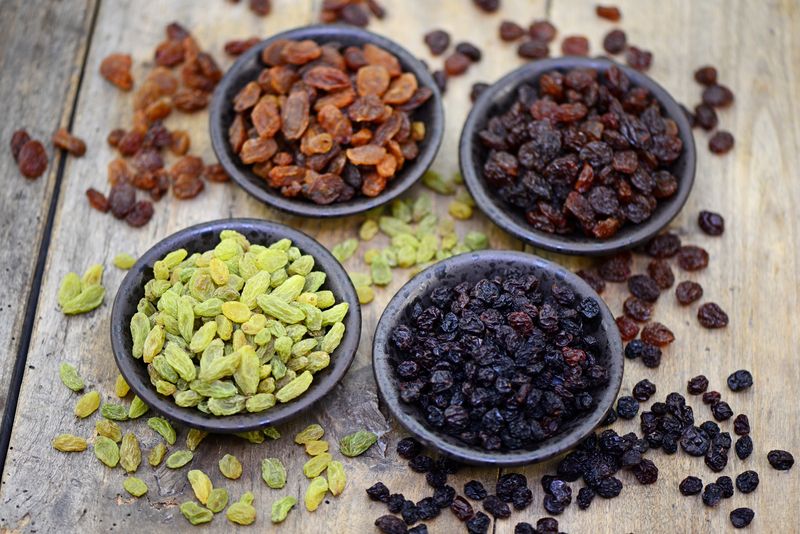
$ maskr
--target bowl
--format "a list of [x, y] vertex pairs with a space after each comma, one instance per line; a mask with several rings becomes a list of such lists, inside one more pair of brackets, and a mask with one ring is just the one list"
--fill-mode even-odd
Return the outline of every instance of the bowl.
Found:
[[[345, 270], [324, 246], [302, 232], [277, 223], [243, 218], [212, 221], [196, 225], [177, 232], [159, 242], [140, 257], [124, 278], [114, 300], [111, 319], [111, 345], [118, 368], [132, 390], [154, 411], [170, 419], [192, 427], [216, 433], [242, 432], [267, 427], [290, 419], [308, 410], [334, 388], [350, 367], [359, 344], [361, 327], [361, 311], [355, 290]], [[313, 383], [306, 393], [285, 404], [279, 404], [263, 412], [238, 414], [220, 417], [176, 405], [172, 399], [159, 394], [151, 384], [144, 362], [131, 356], [132, 341], [129, 324], [139, 301], [144, 295], [144, 283], [153, 278], [153, 264], [171, 251], [184, 247], [190, 253], [212, 249], [218, 242], [220, 231], [228, 229], [243, 233], [253, 244], [269, 243], [287, 237], [304, 253], [315, 257], [315, 269], [323, 270], [328, 276], [322, 289], [332, 290], [337, 300], [351, 303], [344, 321], [346, 328], [342, 341], [332, 354], [329, 367], [315, 374]]]
[[[536, 463], [554, 457], [573, 447], [592, 432], [604, 420], [620, 389], [624, 363], [621, 338], [613, 316], [601, 298], [578, 276], [558, 265], [531, 254], [511, 251], [481, 251], [454, 256], [426, 269], [404, 285], [389, 303], [379, 321], [374, 339], [373, 352], [373, 369], [379, 392], [392, 415], [412, 434], [423, 443], [456, 460], [473, 465], [514, 466]], [[609, 383], [593, 393], [597, 401], [594, 409], [564, 425], [562, 432], [539, 443], [534, 448], [508, 451], [490, 451], [470, 446], [458, 439], [430, 427], [423, 421], [416, 406], [406, 404], [398, 396], [396, 375], [391, 363], [393, 350], [390, 346], [390, 334], [406, 317], [414, 303], [424, 298], [435, 288], [442, 285], [454, 286], [464, 281], [475, 282], [497, 270], [509, 268], [535, 274], [546, 291], [556, 282], [569, 285], [579, 298], [592, 297], [601, 305], [601, 320], [596, 333], [600, 347], [598, 360], [609, 369]]]
[[[226, 73], [216, 88], [211, 103], [209, 116], [211, 142], [218, 159], [230, 177], [249, 193], [264, 203], [280, 210], [299, 216], [324, 218], [345, 216], [363, 212], [391, 201], [401, 195], [414, 185], [432, 163], [441, 143], [444, 130], [444, 114], [441, 95], [433, 79], [425, 66], [402, 46], [386, 38], [353, 26], [324, 24], [301, 27], [277, 34], [248, 49]], [[261, 50], [278, 39], [302, 40], [310, 39], [320, 43], [336, 41], [344, 46], [371, 44], [381, 47], [397, 57], [404, 71], [413, 73], [421, 86], [428, 86], [433, 92], [431, 98], [414, 112], [415, 119], [423, 121], [426, 126], [426, 137], [419, 146], [419, 154], [415, 160], [406, 163], [393, 179], [387, 183], [386, 189], [376, 197], [358, 196], [349, 201], [327, 205], [319, 205], [303, 198], [286, 198], [250, 170], [249, 165], [244, 165], [230, 147], [227, 131], [235, 116], [231, 103], [234, 96], [250, 81], [254, 81], [264, 66], [260, 60]]]
[[[694, 181], [696, 161], [696, 149], [690, 124], [680, 106], [665, 89], [643, 73], [604, 58], [561, 57], [531, 62], [511, 72], [496, 82], [482, 93], [469, 114], [462, 130], [459, 145], [459, 163], [466, 185], [482, 211], [499, 226], [512, 235], [536, 247], [559, 253], [579, 255], [604, 255], [635, 247], [651, 238], [664, 228], [680, 211], [687, 199]], [[678, 189], [672, 197], [661, 200], [650, 218], [639, 225], [624, 225], [612, 238], [601, 240], [580, 234], [558, 235], [535, 230], [529, 224], [522, 213], [505, 202], [484, 181], [482, 170], [488, 151], [479, 141], [478, 134], [485, 126], [491, 116], [505, 111], [515, 99], [517, 88], [524, 83], [534, 82], [544, 73], [555, 70], [563, 71], [575, 68], [592, 68], [604, 72], [614, 64], [626, 74], [634, 86], [645, 87], [661, 103], [662, 113], [676, 122], [683, 145], [683, 154], [671, 165], [671, 172], [678, 179]]]

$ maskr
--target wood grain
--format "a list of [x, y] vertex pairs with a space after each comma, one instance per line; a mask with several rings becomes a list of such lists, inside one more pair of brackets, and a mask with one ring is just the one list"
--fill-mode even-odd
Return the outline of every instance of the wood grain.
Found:
[[[704, 508], [698, 499], [680, 497], [675, 487], [689, 473], [710, 481], [716, 478], [698, 459], [651, 454], [661, 471], [658, 484], [642, 488], [625, 472], [623, 497], [610, 501], [596, 500], [587, 512], [572, 506], [559, 519], [564, 532], [721, 532], [729, 530], [728, 512], [736, 506], [751, 506], [757, 513], [751, 532], [789, 531], [800, 522], [800, 513], [790, 497], [800, 493], [797, 470], [779, 474], [766, 465], [766, 452], [774, 447], [800, 452], [800, 430], [792, 422], [799, 399], [794, 384], [800, 372], [794, 352], [799, 337], [790, 322], [797, 312], [798, 236], [796, 209], [800, 195], [796, 179], [800, 111], [796, 102], [800, 64], [799, 10], [797, 2], [671, 1], [649, 2], [619, 1], [630, 41], [655, 52], [652, 75], [685, 104], [699, 101], [699, 88], [690, 78], [695, 66], [714, 62], [723, 81], [737, 92], [736, 106], [720, 115], [722, 126], [737, 135], [737, 148], [726, 157], [712, 157], [705, 147], [707, 135], [697, 133], [699, 160], [695, 190], [673, 228], [686, 241], [707, 247], [713, 259], [707, 270], [695, 275], [675, 274], [704, 284], [706, 298], [724, 306], [732, 320], [726, 331], [703, 331], [693, 317], [697, 307], [678, 308], [671, 293], [662, 296], [655, 315], [678, 335], [658, 370], [645, 369], [639, 362], [628, 362], [622, 394], [644, 376], [658, 384], [660, 399], [669, 391], [684, 391], [686, 379], [703, 372], [730, 401], [735, 411], [749, 413], [757, 452], [744, 463], [732, 456], [727, 475], [755, 468], [761, 475], [761, 486], [754, 494], [734, 496], [715, 509]], [[49, 442], [56, 431], [92, 436], [94, 419], [76, 423], [71, 412], [76, 397], [57, 382], [57, 364], [63, 360], [73, 363], [106, 400], [113, 400], [114, 365], [107, 334], [110, 302], [88, 316], [66, 319], [57, 310], [54, 297], [62, 274], [101, 260], [108, 266], [105, 282], [111, 296], [124, 275], [109, 263], [117, 252], [142, 253], [156, 241], [190, 224], [222, 217], [253, 216], [281, 220], [310, 233], [329, 246], [353, 234], [361, 218], [321, 221], [286, 217], [261, 206], [233, 185], [212, 185], [195, 201], [183, 203], [164, 198], [151, 225], [137, 231], [89, 209], [82, 192], [89, 186], [105, 189], [106, 163], [114, 156], [103, 140], [108, 130], [130, 122], [130, 95], [121, 94], [95, 74], [101, 58], [113, 51], [133, 53], [137, 75], [149, 64], [165, 23], [175, 19], [192, 29], [201, 44], [220, 59], [226, 39], [263, 35], [315, 21], [319, 2], [276, 1], [272, 16], [260, 20], [241, 5], [209, 1], [201, 11], [192, 0], [163, 2], [155, 13], [143, 2], [116, 0], [101, 5], [77, 110], [76, 127], [90, 142], [87, 158], [67, 161], [29, 357], [0, 494], [0, 528], [24, 531], [175, 530], [192, 531], [175, 506], [191, 497], [184, 470], [139, 468], [151, 491], [138, 501], [122, 491], [123, 472], [104, 468], [90, 452], [69, 456], [52, 451]], [[327, 429], [330, 443], [363, 425], [381, 435], [380, 443], [362, 457], [344, 462], [349, 477], [348, 490], [313, 513], [295, 509], [281, 528], [287, 531], [373, 532], [373, 521], [385, 508], [366, 499], [362, 490], [378, 479], [415, 501], [430, 494], [423, 478], [408, 471], [392, 450], [404, 433], [381, 413], [371, 374], [371, 334], [385, 304], [405, 280], [398, 275], [365, 309], [362, 342], [355, 364], [333, 396], [308, 418], [282, 427], [283, 439], [254, 446], [232, 437], [208, 437], [192, 462], [237, 498], [246, 490], [255, 491], [259, 530], [272, 530], [268, 517], [271, 502], [287, 493], [302, 499], [307, 481], [299, 474], [306, 455], [289, 438], [306, 424], [317, 420]], [[492, 81], [521, 63], [511, 45], [498, 42], [496, 28], [504, 17], [523, 23], [549, 15], [561, 34], [588, 34], [596, 51], [611, 23], [597, 19], [589, 2], [505, 0], [502, 12], [486, 17], [462, 0], [391, 2], [389, 16], [369, 27], [396, 40], [437, 68], [443, 59], [429, 57], [420, 37], [437, 26], [449, 30], [455, 42], [468, 39], [484, 49], [484, 59], [460, 79], [451, 80], [446, 98], [447, 131], [434, 168], [448, 175], [457, 169], [457, 137], [469, 107], [468, 94], [472, 81]], [[534, 506], [494, 525], [494, 532], [511, 533], [517, 520], [533, 522], [544, 514], [539, 477], [555, 468], [555, 462], [523, 468], [534, 494]], [[211, 161], [205, 114], [170, 116], [167, 126], [192, 130], [193, 152]], [[283, 459], [291, 479], [284, 491], [269, 490], [259, 479], [258, 463], [269, 455]], [[701, 235], [695, 221], [699, 209], [712, 209], [726, 215], [727, 233], [719, 239]], [[724, 385], [725, 376], [740, 367], [753, 370], [757, 385], [747, 393], [731, 394]], [[246, 468], [240, 481], [224, 480], [215, 465], [225, 452], [237, 455]], [[493, 489], [498, 470], [469, 468], [449, 482], [460, 491], [465, 481], [477, 478]], [[494, 248], [516, 248], [520, 246], [478, 215], [465, 226], [489, 230]], [[146, 451], [159, 440], [142, 422], [122, 423], [142, 440]], [[447, 512], [430, 523], [432, 533], [456, 531], [456, 520]], [[620, 311], [625, 288], [616, 285], [603, 294], [613, 311]], [[711, 416], [707, 408], [691, 400], [700, 422]], [[449, 199], [436, 196], [437, 212], [445, 213]], [[212, 529], [230, 529], [224, 518], [217, 517]], [[635, 429], [633, 421], [614, 425], [621, 432]], [[556, 257], [572, 267], [586, 262], [572, 258]], [[358, 259], [347, 263], [348, 270], [364, 270]], [[182, 428], [175, 448], [181, 447], [187, 431]]]
[[[2, 148], [0, 152], [0, 175], [4, 186], [0, 192], [0, 240], [7, 249], [0, 257], [0, 269], [5, 281], [0, 287], [0, 346], [4, 347], [0, 361], [0, 413], [5, 411], [15, 361], [21, 341], [27, 302], [34, 278], [39, 251], [56, 182], [57, 171], [62, 155], [50, 144], [50, 136], [61, 126], [66, 126], [73, 107], [81, 67], [89, 33], [94, 0], [72, 0], [45, 5], [19, 0], [3, 1], [0, 18], [0, 99], [3, 103]], [[32, 137], [41, 141], [47, 149], [49, 164], [46, 173], [35, 181], [25, 179], [20, 173], [8, 147], [13, 131], [25, 127]]]

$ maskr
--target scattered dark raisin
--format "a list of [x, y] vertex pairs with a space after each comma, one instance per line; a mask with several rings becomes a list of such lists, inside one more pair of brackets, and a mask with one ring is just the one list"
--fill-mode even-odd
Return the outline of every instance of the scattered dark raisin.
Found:
[[720, 328], [727, 326], [729, 319], [727, 314], [715, 303], [704, 303], [698, 310], [697, 316], [699, 321], [702, 326], [709, 329]]
[[773, 468], [777, 470], [788, 470], [794, 465], [794, 458], [792, 454], [784, 450], [771, 450], [768, 454], [768, 461]]
[[504, 519], [510, 517], [511, 511], [507, 504], [495, 495], [489, 495], [484, 499], [483, 504], [484, 509], [496, 518]]
[[452, 504], [455, 497], [455, 489], [448, 485], [446, 485], [439, 488], [436, 488], [433, 495], [433, 500], [436, 505], [440, 508], [447, 508]]
[[733, 102], [734, 96], [730, 89], [723, 85], [717, 84], [707, 86], [703, 91], [702, 96], [702, 102], [716, 108], [722, 108], [730, 106]]
[[446, 51], [450, 44], [450, 37], [449, 33], [440, 29], [429, 31], [424, 37], [424, 42], [428, 47], [432, 55], [436, 56], [440, 55]]
[[732, 479], [728, 476], [721, 476], [717, 478], [716, 483], [722, 490], [722, 498], [726, 499], [732, 497], [734, 494], [734, 487]]
[[703, 269], [708, 265], [709, 257], [707, 251], [700, 247], [692, 245], [686, 245], [681, 247], [678, 252], [677, 261], [678, 265], [683, 269], [687, 271], [694, 271]]
[[649, 484], [654, 484], [657, 480], [659, 471], [656, 465], [651, 460], [644, 458], [639, 464], [639, 465], [633, 468], [634, 475], [639, 483], [644, 485]]
[[472, 0], [476, 7], [487, 13], [492, 13], [498, 10], [500, 6], [500, 0]]
[[383, 534], [407, 534], [408, 529], [404, 522], [399, 518], [393, 515], [385, 515], [376, 519], [374, 524]]
[[[37, 178], [43, 174], [47, 168], [48, 162], [47, 154], [42, 143], [36, 140], [29, 140], [21, 146], [16, 158], [20, 171], [25, 178], [32, 179]], [[12, 152], [15, 150], [12, 145]]]
[[464, 494], [469, 498], [475, 500], [482, 500], [486, 498], [488, 494], [482, 483], [476, 480], [471, 480], [464, 485]]
[[31, 139], [27, 131], [23, 129], [14, 132], [11, 139], [10, 144], [12, 155], [14, 160], [18, 162], [19, 158], [19, 154], [23, 146]]
[[568, 36], [563, 39], [561, 46], [562, 54], [566, 56], [588, 56], [589, 52], [589, 42], [587, 38], [583, 36]]
[[603, 292], [605, 288], [605, 281], [598, 275], [596, 271], [592, 270], [580, 270], [575, 273], [582, 278], [593, 290], [599, 294]]
[[522, 37], [526, 33], [524, 28], [518, 24], [512, 21], [505, 20], [501, 22], [499, 29], [499, 36], [501, 40], [508, 42], [514, 41]]
[[147, 224], [154, 214], [154, 209], [152, 203], [146, 200], [141, 200], [136, 202], [130, 212], [126, 215], [125, 219], [128, 224], [134, 227], [141, 227]]
[[432, 458], [426, 455], [421, 455], [421, 454], [414, 457], [410, 460], [408, 464], [411, 469], [419, 473], [425, 473], [429, 471], [433, 468], [434, 462]]
[[701, 428], [691, 426], [687, 426], [682, 432], [679, 443], [684, 452], [692, 456], [701, 456], [705, 455], [711, 445], [711, 440], [707, 433]]
[[681, 494], [685, 496], [696, 495], [700, 493], [703, 489], [703, 485], [702, 480], [694, 476], [688, 476], [684, 479], [683, 479], [679, 485], [679, 490]]
[[695, 107], [694, 117], [695, 119], [694, 123], [703, 129], [709, 131], [715, 129], [718, 123], [718, 118], [714, 108], [706, 104], [700, 104]]
[[466, 523], [468, 534], [487, 534], [491, 521], [487, 515], [480, 511], [477, 511]]
[[408, 534], [428, 534], [428, 530], [426, 525], [423, 523], [421, 523], [413, 527], [408, 530]]
[[549, 56], [549, 47], [547, 43], [543, 41], [533, 39], [522, 42], [517, 48], [517, 53], [519, 57], [527, 59], [541, 59]]
[[698, 217], [698, 224], [702, 231], [708, 235], [715, 236], [721, 235], [724, 231], [724, 218], [719, 214], [708, 211], [701, 211]]
[[743, 472], [736, 477], [736, 489], [745, 494], [755, 491], [759, 483], [759, 477], [756, 471], [749, 470]]
[[467, 500], [460, 496], [456, 496], [450, 506], [451, 510], [457, 518], [461, 521], [465, 521], [472, 517], [474, 513], [473, 509], [471, 505]]
[[703, 393], [702, 399], [703, 403], [708, 405], [712, 405], [719, 401], [721, 397], [720, 393], [716, 391], [710, 391]]
[[704, 66], [697, 69], [694, 74], [694, 78], [699, 84], [708, 86], [716, 84], [717, 80], [717, 71], [715, 67], [711, 66]]
[[477, 82], [472, 85], [470, 93], [470, 100], [474, 103], [478, 98], [485, 90], [489, 88], [489, 84], [482, 82]]
[[444, 70], [448, 76], [456, 76], [464, 73], [468, 69], [472, 62], [467, 56], [458, 52], [454, 52], [445, 59], [444, 66]]
[[702, 496], [702, 501], [706, 506], [713, 507], [717, 506], [722, 498], [722, 490], [717, 484], [712, 482], [706, 485], [703, 491]]
[[717, 421], [723, 421], [728, 419], [733, 416], [733, 412], [727, 402], [723, 401], [719, 401], [711, 406], [711, 410], [714, 417]]
[[633, 387], [632, 394], [635, 399], [641, 402], [644, 402], [650, 399], [650, 397], [656, 393], [656, 385], [647, 379], [644, 379], [640, 381]]
[[749, 418], [744, 414], [738, 414], [734, 420], [734, 433], [740, 436], [750, 434], [750, 427]]
[[559, 530], [559, 523], [555, 518], [545, 517], [539, 519], [536, 524], [537, 534], [556, 534]]
[[548, 43], [554, 39], [557, 33], [557, 30], [553, 24], [546, 20], [536, 20], [529, 27], [528, 33], [532, 39]]
[[124, 219], [133, 209], [136, 201], [134, 187], [127, 183], [118, 183], [112, 186], [108, 199], [112, 215], [119, 219]]
[[378, 482], [366, 490], [368, 495], [371, 500], [383, 502], [387, 502], [390, 494], [388, 489], [382, 482]]
[[685, 306], [690, 304], [701, 298], [703, 294], [702, 286], [696, 282], [690, 281], [681, 281], [676, 288], [676, 297], [679, 303]]
[[671, 257], [678, 253], [681, 246], [680, 238], [676, 235], [671, 233], [665, 233], [652, 238], [648, 243], [646, 247], [647, 254], [653, 257], [662, 259]]
[[462, 54], [467, 57], [474, 62], [478, 62], [482, 59], [482, 54], [479, 48], [473, 44], [468, 42], [459, 42], [455, 48], [456, 52]]
[[735, 443], [735, 451], [740, 460], [743, 460], [749, 457], [752, 453], [753, 449], [753, 445], [752, 438], [748, 435], [744, 435], [739, 438]]
[[537, 534], [536, 529], [530, 524], [525, 522], [521, 522], [516, 524], [514, 530], [514, 534]]
[[709, 150], [715, 154], [724, 154], [728, 152], [733, 148], [735, 141], [734, 137], [729, 131], [718, 130], [709, 140]]
[[752, 521], [755, 515], [754, 511], [752, 509], [744, 507], [734, 509], [730, 512], [729, 516], [732, 526], [738, 529], [747, 527]]
[[649, 69], [652, 63], [653, 55], [650, 51], [643, 50], [633, 46], [628, 46], [625, 57], [628, 65], [637, 70], [641, 71], [645, 71]]
[[396, 451], [398, 455], [405, 459], [411, 459], [418, 455], [421, 452], [422, 448], [421, 444], [414, 437], [406, 437], [397, 442]]
[[627, 37], [625, 32], [619, 29], [613, 29], [603, 39], [603, 49], [610, 54], [618, 54], [624, 51], [627, 43]]
[[618, 399], [616, 409], [618, 416], [624, 419], [633, 419], [637, 414], [639, 410], [639, 404], [637, 400], [630, 396], [623, 396]]
[[388, 510], [392, 513], [398, 513], [402, 510], [403, 506], [406, 501], [405, 497], [401, 494], [392, 494], [387, 498], [386, 502]]
[[595, 492], [591, 488], [583, 487], [578, 492], [577, 496], [576, 501], [580, 509], [584, 510], [588, 508], [595, 496]]
[[658, 298], [660, 294], [660, 290], [657, 283], [653, 279], [646, 275], [635, 275], [628, 278], [627, 282], [630, 293], [640, 299], [649, 302], [655, 302]]
[[687, 392], [692, 395], [698, 395], [705, 392], [709, 384], [708, 378], [703, 375], [699, 375], [692, 378], [688, 381], [687, 388]]
[[634, 320], [627, 316], [623, 315], [624, 316], [617, 317], [615, 321], [620, 332], [621, 337], [623, 341], [629, 341], [635, 339], [639, 332], [639, 327]]
[[629, 254], [617, 254], [617, 255], [604, 259], [598, 267], [598, 273], [603, 279], [612, 282], [625, 282], [631, 273], [631, 258]]
[[639, 322], [645, 322], [650, 320], [653, 308], [652, 304], [634, 296], [630, 296], [624, 301], [623, 306], [624, 313]]
[[674, 274], [668, 262], [658, 259], [650, 261], [647, 268], [649, 275], [655, 282], [659, 289], [664, 290], [670, 288], [674, 283], [675, 279]]

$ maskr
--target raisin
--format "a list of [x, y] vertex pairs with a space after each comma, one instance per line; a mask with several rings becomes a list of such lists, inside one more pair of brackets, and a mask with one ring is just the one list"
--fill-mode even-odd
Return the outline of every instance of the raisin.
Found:
[[743, 472], [736, 477], [736, 489], [745, 494], [755, 491], [759, 483], [759, 479], [758, 475], [755, 471], [749, 470]]
[[726, 327], [729, 321], [728, 316], [717, 304], [712, 302], [713, 303], [705, 303], [700, 306], [697, 314], [698, 320], [703, 327], [710, 329]]
[[768, 460], [770, 464], [774, 469], [783, 471], [791, 469], [794, 463], [794, 458], [792, 454], [784, 450], [771, 450], [768, 454]]
[[749, 457], [752, 453], [753, 449], [753, 445], [752, 438], [748, 435], [744, 435], [737, 439], [735, 446], [735, 451], [739, 459], [743, 460]]
[[749, 418], [744, 414], [740, 414], [735, 417], [734, 423], [734, 430], [735, 434], [742, 436], [750, 433], [750, 427]]
[[657, 480], [659, 471], [656, 465], [650, 459], [643, 459], [633, 470], [634, 475], [639, 483], [644, 485], [649, 484], [654, 484]]
[[687, 271], [694, 271], [702, 269], [708, 266], [709, 256], [707, 251], [700, 247], [692, 245], [685, 245], [680, 248], [677, 257], [677, 262], [680, 267]]
[[628, 65], [637, 70], [641, 71], [645, 71], [649, 69], [652, 63], [653, 56], [651, 52], [640, 49], [634, 46], [628, 46], [625, 57]]
[[406, 534], [408, 531], [406, 524], [399, 518], [393, 515], [385, 515], [376, 519], [374, 524], [383, 534]]
[[47, 168], [48, 162], [47, 154], [42, 143], [36, 140], [28, 140], [20, 149], [16, 158], [20, 171], [26, 178], [31, 179], [37, 178], [43, 174]]
[[580, 270], [575, 273], [579, 276], [598, 294], [603, 292], [605, 288], [605, 281], [598, 275], [596, 271], [592, 270]]
[[626, 33], [619, 29], [613, 29], [603, 39], [603, 49], [610, 54], [618, 54], [625, 50], [627, 39]]
[[719, 130], [709, 139], [709, 150], [715, 154], [724, 154], [730, 151], [734, 145], [734, 137], [730, 132]]
[[702, 297], [703, 293], [702, 286], [692, 281], [681, 281], [676, 288], [676, 298], [681, 305], [688, 305]]
[[111, 214], [118, 219], [124, 219], [133, 209], [136, 201], [134, 188], [129, 184], [125, 182], [120, 182], [113, 185], [110, 191], [108, 198]]
[[180, 200], [187, 200], [196, 197], [204, 188], [204, 183], [197, 177], [187, 174], [180, 174], [175, 180], [172, 187], [173, 195]]
[[562, 54], [566, 56], [588, 56], [589, 52], [589, 42], [587, 38], [582, 36], [569, 36], [564, 38], [561, 45]]
[[754, 511], [752, 509], [744, 507], [733, 509], [728, 516], [733, 527], [738, 529], [747, 527], [752, 521], [755, 515]]
[[624, 312], [626, 315], [639, 322], [646, 322], [650, 320], [653, 308], [651, 304], [634, 296], [628, 298], [624, 301], [623, 308]]
[[353, 4], [349, 4], [342, 9], [340, 13], [341, 20], [345, 23], [360, 27], [366, 27], [370, 21], [367, 12], [359, 5]]
[[470, 92], [470, 101], [474, 103], [485, 90], [489, 88], [489, 84], [484, 82], [477, 82], [472, 85]]
[[724, 108], [730, 106], [734, 100], [734, 95], [730, 89], [723, 85], [717, 84], [707, 86], [703, 91], [702, 96], [703, 103], [716, 108]]
[[124, 54], [113, 53], [102, 60], [100, 67], [100, 74], [110, 82], [123, 91], [128, 91], [132, 89], [133, 85], [133, 78], [130, 72], [132, 64], [132, 59], [130, 55]]
[[500, 6], [500, 0], [473, 0], [473, 4], [481, 10], [487, 13], [492, 13], [498, 10]]
[[54, 135], [52, 139], [53, 144], [57, 147], [67, 151], [74, 156], [79, 157], [84, 155], [86, 151], [86, 146], [84, 141], [79, 138], [72, 135], [64, 128], [60, 128]]
[[29, 141], [30, 141], [30, 137], [27, 131], [23, 129], [24, 130], [18, 130], [13, 133], [10, 143], [12, 154], [15, 161], [18, 161], [20, 152], [23, 146]]
[[456, 496], [450, 506], [450, 508], [454, 515], [461, 521], [465, 521], [469, 519], [473, 516], [474, 512], [472, 507], [468, 501], [460, 496]]
[[464, 494], [469, 498], [475, 500], [482, 500], [486, 498], [488, 494], [481, 482], [475, 480], [467, 482], [464, 486]]
[[183, 62], [185, 58], [185, 49], [181, 41], [173, 40], [168, 40], [159, 44], [155, 51], [155, 63], [160, 66], [167, 67], [173, 67]]
[[705, 456], [711, 445], [711, 439], [703, 429], [691, 426], [687, 426], [680, 435], [680, 446], [686, 453], [692, 456]]
[[444, 65], [444, 69], [448, 76], [456, 76], [464, 73], [469, 67], [472, 62], [469, 57], [459, 52], [454, 52], [446, 58]]
[[498, 30], [500, 39], [507, 42], [511, 42], [521, 38], [526, 33], [524, 28], [518, 24], [512, 21], [505, 20], [501, 22]]
[[456, 45], [455, 50], [458, 53], [462, 54], [474, 62], [478, 62], [481, 60], [482, 56], [480, 49], [471, 43], [467, 42], [461, 42]]
[[500, 499], [495, 495], [489, 495], [484, 499], [483, 504], [484, 509], [496, 518], [504, 519], [510, 517], [511, 511], [507, 504]]
[[688, 476], [684, 479], [683, 479], [679, 485], [679, 490], [682, 495], [687, 496], [696, 495], [700, 493], [703, 489], [703, 485], [702, 480], [694, 476]]
[[641, 339], [647, 343], [661, 347], [668, 345], [674, 341], [675, 337], [671, 330], [659, 322], [651, 322], [644, 326], [641, 333]]
[[733, 482], [731, 478], [727, 476], [721, 476], [717, 478], [715, 483], [721, 488], [722, 494], [722, 498], [726, 499], [732, 497], [734, 494], [734, 487]]
[[714, 417], [717, 421], [723, 421], [729, 419], [733, 416], [733, 412], [729, 405], [724, 401], [718, 401], [711, 406], [712, 413]]
[[694, 124], [695, 124], [705, 130], [709, 131], [715, 129], [718, 123], [718, 118], [714, 108], [706, 104], [700, 104], [695, 107], [694, 118]]
[[534, 39], [522, 42], [517, 49], [517, 53], [519, 57], [527, 59], [541, 59], [549, 56], [549, 47], [547, 42]]
[[720, 214], [708, 211], [700, 211], [698, 218], [698, 224], [702, 231], [708, 235], [715, 236], [723, 235], [724, 229], [724, 219]]
[[649, 275], [655, 282], [659, 289], [664, 290], [670, 288], [674, 284], [675, 278], [669, 263], [663, 260], [656, 259], [649, 262], [647, 269]]
[[435, 56], [439, 56], [446, 51], [450, 44], [450, 37], [449, 33], [440, 29], [429, 31], [424, 36], [424, 42], [428, 47], [431, 54]]
[[110, 208], [110, 204], [108, 200], [105, 195], [98, 191], [92, 188], [90, 188], [85, 191], [90, 204], [93, 208], [104, 213], [108, 212]]
[[730, 390], [735, 392], [742, 391], [750, 388], [753, 384], [753, 378], [751, 373], [746, 370], [738, 370], [727, 377], [727, 384]]
[[634, 320], [627, 316], [623, 315], [624, 316], [617, 317], [615, 321], [620, 332], [621, 337], [623, 341], [629, 341], [635, 338], [639, 332], [639, 327]]
[[687, 392], [692, 395], [698, 395], [703, 393], [707, 390], [709, 383], [708, 379], [703, 375], [699, 375], [690, 379], [687, 384]]
[[621, 253], [610, 257], [602, 261], [598, 267], [598, 274], [605, 280], [612, 282], [625, 282], [631, 273], [631, 258], [630, 254]]
[[175, 108], [181, 111], [189, 113], [195, 112], [203, 109], [207, 107], [209, 102], [209, 93], [200, 90], [184, 88], [180, 88], [172, 97], [172, 101]]
[[514, 534], [536, 534], [537, 532], [531, 524], [524, 522], [520, 522], [515, 525], [514, 530]]
[[660, 294], [659, 287], [653, 279], [645, 275], [635, 275], [628, 278], [627, 282], [630, 293], [640, 299], [649, 302], [655, 302], [658, 298]]
[[624, 419], [633, 419], [637, 414], [639, 410], [639, 404], [637, 400], [630, 396], [623, 396], [618, 399], [616, 410], [618, 416]]
[[271, 0], [249, 0], [248, 6], [253, 13], [259, 16], [266, 16], [270, 14], [271, 10]]
[[227, 41], [224, 45], [224, 50], [227, 54], [235, 57], [240, 55], [260, 42], [259, 37], [254, 37], [247, 39]]
[[718, 505], [722, 498], [722, 490], [717, 484], [712, 482], [706, 485], [703, 491], [702, 496], [702, 501], [705, 505], [710, 507], [714, 507]]
[[131, 211], [126, 215], [125, 220], [130, 226], [137, 227], [141, 227], [148, 223], [154, 214], [153, 204], [149, 201], [141, 200], [135, 203]]
[[656, 386], [646, 378], [636, 383], [632, 391], [632, 394], [635, 399], [641, 402], [647, 401], [650, 397], [656, 393]]
[[584, 487], [579, 490], [576, 500], [578, 507], [582, 510], [587, 509], [590, 505], [595, 496], [595, 492], [590, 488]]
[[371, 500], [383, 502], [387, 502], [389, 497], [389, 490], [382, 482], [378, 482], [366, 490], [368, 495]]
[[646, 246], [646, 250], [647, 254], [653, 257], [662, 259], [669, 258], [677, 254], [681, 247], [681, 243], [680, 239], [677, 235], [670, 233], [666, 233], [657, 236], [651, 239]]
[[709, 391], [703, 393], [702, 400], [704, 404], [712, 405], [719, 401], [721, 397], [720, 393], [716, 391]]
[[717, 81], [717, 71], [715, 67], [711, 66], [704, 66], [697, 69], [694, 73], [694, 78], [699, 84], [707, 86], [715, 85]]

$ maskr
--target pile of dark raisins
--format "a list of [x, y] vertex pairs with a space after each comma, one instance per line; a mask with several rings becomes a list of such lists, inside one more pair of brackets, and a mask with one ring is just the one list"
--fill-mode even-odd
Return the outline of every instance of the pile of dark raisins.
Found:
[[445, 285], [436, 288], [422, 299], [411, 304], [407, 317], [391, 334], [392, 360], [401, 400], [417, 407], [422, 418], [429, 427], [457, 438], [469, 445], [489, 450], [512, 450], [529, 448], [558, 433], [564, 424], [595, 409], [595, 392], [608, 383], [608, 370], [600, 361], [597, 331], [600, 320], [600, 304], [591, 297], [580, 299], [569, 286], [557, 283], [545, 288], [535, 275], [514, 269], [500, 272], [476, 282], [463, 282], [453, 287]]
[[683, 147], [675, 121], [663, 116], [658, 102], [645, 88], [634, 86], [619, 68], [612, 66], [602, 73], [592, 69], [573, 69], [566, 72], [554, 71], [542, 75], [534, 85], [524, 84], [517, 90], [517, 98], [507, 111], [489, 119], [486, 128], [479, 133], [480, 142], [488, 151], [483, 167], [483, 177], [502, 199], [524, 215], [528, 223], [538, 231], [561, 234], [581, 233], [599, 239], [609, 239], [625, 224], [636, 225], [649, 220], [661, 200], [671, 198], [678, 189], [678, 180], [669, 170], [682, 153]]

